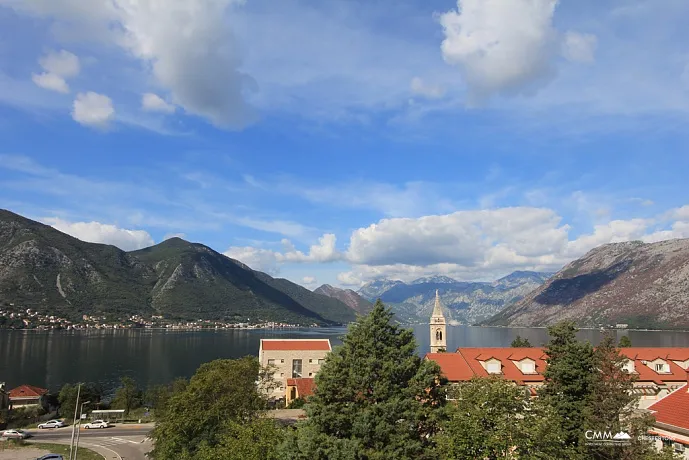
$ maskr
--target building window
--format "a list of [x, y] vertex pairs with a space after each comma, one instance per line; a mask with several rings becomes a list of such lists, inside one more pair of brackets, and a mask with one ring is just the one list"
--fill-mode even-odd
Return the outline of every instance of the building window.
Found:
[[282, 364], [284, 364], [285, 360], [284, 362], [284, 359], [281, 359], [280, 362]]
[[314, 362], [314, 360], [313, 359], [309, 359], [309, 364], [313, 364]]
[[684, 453], [685, 451], [685, 447], [683, 444], [676, 442], [673, 443], [674, 451], [677, 453]]
[[292, 363], [292, 378], [301, 378], [302, 376], [302, 360], [300, 359], [294, 359]]
[[314, 375], [311, 373], [309, 373], [309, 377], [312, 377]]
[[659, 373], [665, 372], [664, 365], [665, 364], [660, 363], [659, 364], [655, 364], [655, 371]]
[[522, 371], [522, 373], [527, 374], [535, 374], [535, 366], [533, 362], [532, 362], [527, 361], [522, 363], [521, 367]]
[[324, 359], [318, 359], [318, 364], [321, 365], [324, 363]]
[[487, 364], [487, 372], [490, 374], [500, 374], [501, 372], [501, 363], [497, 362], [491, 362]]
[[268, 359], [268, 365], [270, 366], [274, 366], [275, 364], [275, 359]]
[[280, 377], [284, 377], [284, 373], [280, 373]]

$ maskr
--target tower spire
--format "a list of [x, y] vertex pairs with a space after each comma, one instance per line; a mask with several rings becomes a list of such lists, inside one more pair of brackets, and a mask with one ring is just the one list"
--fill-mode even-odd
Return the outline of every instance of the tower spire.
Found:
[[431, 343], [430, 350], [433, 353], [442, 352], [446, 351], [447, 346], [446, 337], [446, 321], [442, 309], [438, 290], [436, 290], [436, 296], [430, 324]]
[[440, 317], [444, 318], [444, 314], [443, 314], [441, 305], [440, 303], [439, 292], [436, 288], [436, 295], [434, 308], [432, 313], [432, 317], [437, 318], [435, 317]]

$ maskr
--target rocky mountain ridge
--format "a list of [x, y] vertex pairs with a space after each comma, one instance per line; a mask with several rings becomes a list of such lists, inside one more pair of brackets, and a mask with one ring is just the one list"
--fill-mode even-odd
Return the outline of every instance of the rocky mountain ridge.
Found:
[[367, 315], [373, 308], [373, 303], [365, 299], [353, 290], [334, 287], [328, 284], [324, 284], [313, 291], [315, 293], [323, 295], [337, 299], [344, 303], [361, 315]]
[[173, 238], [151, 247], [137, 251], [125, 252], [113, 246], [83, 242], [46, 225], [30, 220], [6, 210], [0, 210], [0, 302], [25, 306], [41, 312], [52, 311], [73, 318], [79, 318], [83, 315], [103, 314], [118, 317], [134, 314], [148, 316], [155, 315], [183, 319], [210, 319], [242, 322], [251, 321], [271, 321], [304, 324], [345, 324], [356, 319], [355, 311], [335, 298], [320, 295], [287, 280], [273, 278], [264, 273], [256, 271], [203, 245]]
[[409, 323], [422, 323], [427, 322], [433, 308], [436, 290], [438, 290], [442, 303], [446, 307], [447, 320], [468, 324], [472, 324], [490, 318], [508, 305], [518, 300], [541, 285], [551, 274], [545, 273], [520, 271], [513, 273], [493, 282], [463, 282], [444, 276], [425, 277], [407, 283], [397, 280], [375, 280], [363, 286], [358, 292], [365, 298], [372, 301], [378, 298], [392, 307], [399, 321]]
[[689, 239], [675, 239], [655, 243], [631, 242], [607, 244], [594, 249], [566, 266], [542, 286], [486, 322], [490, 325], [525, 326], [546, 326], [565, 319], [572, 320], [581, 326], [592, 327], [621, 324], [637, 328], [689, 328]]

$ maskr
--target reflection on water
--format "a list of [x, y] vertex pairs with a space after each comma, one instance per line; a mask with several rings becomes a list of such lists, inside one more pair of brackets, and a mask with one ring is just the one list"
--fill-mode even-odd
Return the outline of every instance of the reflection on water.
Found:
[[[143, 386], [168, 382], [177, 377], [190, 377], [201, 363], [221, 358], [235, 358], [258, 353], [259, 339], [264, 338], [330, 338], [333, 345], [341, 344], [340, 338], [347, 330], [343, 328], [321, 328], [316, 329], [196, 331], [134, 330], [119, 330], [84, 332], [78, 331], [55, 331], [45, 332], [0, 330], [0, 381], [5, 381], [10, 388], [25, 383], [57, 390], [66, 382], [87, 381], [99, 382], [109, 389], [114, 387], [121, 376], [130, 375]], [[485, 328], [462, 326], [448, 326], [448, 349], [453, 350], [459, 347], [489, 347], [508, 346], [517, 335], [528, 338], [535, 347], [547, 342], [546, 329], [518, 328]], [[635, 346], [689, 347], [689, 332], [631, 331], [614, 331], [618, 339], [623, 335], [628, 335]], [[427, 353], [430, 343], [428, 326], [418, 325], [413, 328], [419, 343], [419, 354]], [[580, 339], [598, 343], [602, 334], [597, 330], [584, 330], [579, 332]]]

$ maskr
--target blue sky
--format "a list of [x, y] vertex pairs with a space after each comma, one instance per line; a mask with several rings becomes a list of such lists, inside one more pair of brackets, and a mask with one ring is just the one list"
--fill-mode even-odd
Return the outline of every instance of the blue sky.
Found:
[[682, 24], [689, 15], [689, 4], [681, 0], [627, 1], [482, 0], [395, 2], [390, 0], [366, 1], [171, 0], [163, 3], [152, 0], [0, 0], [0, 206], [49, 224], [82, 239], [113, 244], [128, 250], [160, 242], [172, 234], [203, 243], [257, 268], [313, 288], [323, 283], [352, 287], [381, 276], [406, 280], [439, 273], [466, 280], [493, 279], [517, 269], [555, 270], [599, 244], [636, 239], [650, 241], [689, 236], [689, 133], [689, 34]]

